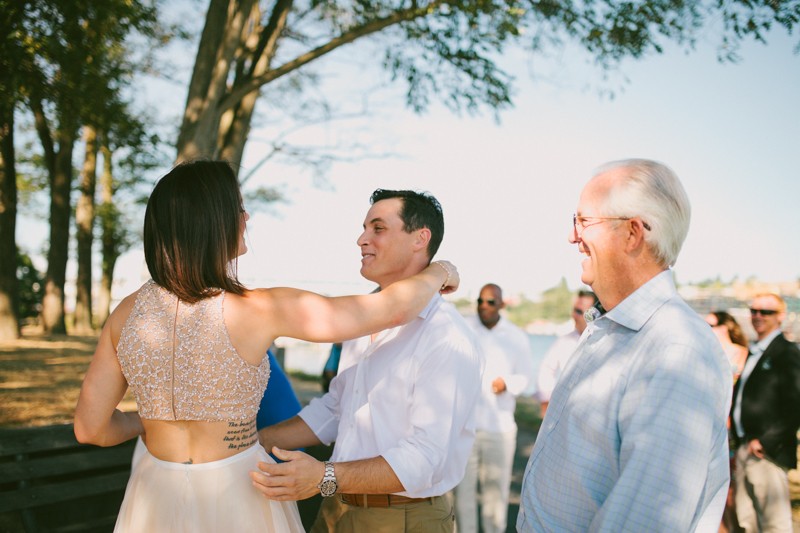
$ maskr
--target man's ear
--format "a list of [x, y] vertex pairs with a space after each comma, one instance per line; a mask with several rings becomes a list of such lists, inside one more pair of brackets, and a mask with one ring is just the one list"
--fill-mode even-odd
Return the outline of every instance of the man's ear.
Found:
[[427, 250], [428, 245], [431, 239], [431, 232], [429, 228], [422, 228], [416, 231], [416, 238], [414, 242], [414, 247], [415, 251], [420, 250]]
[[627, 221], [628, 231], [628, 239], [632, 242], [638, 245], [640, 242], [644, 242], [645, 233], [647, 233], [647, 229], [644, 227], [644, 223], [637, 218], [633, 218]]
[[636, 218], [634, 218], [626, 221], [629, 233], [627, 243], [628, 250], [633, 250], [645, 244], [645, 235], [647, 231], [642, 221]]

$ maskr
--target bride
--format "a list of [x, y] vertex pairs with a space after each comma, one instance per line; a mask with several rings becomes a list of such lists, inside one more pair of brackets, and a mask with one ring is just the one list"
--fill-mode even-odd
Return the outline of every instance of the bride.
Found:
[[[248, 473], [261, 461], [274, 462], [258, 442], [255, 418], [270, 372], [266, 351], [276, 337], [285, 336], [316, 342], [331, 342], [358, 337], [411, 321], [437, 291], [449, 292], [457, 286], [458, 276], [451, 264], [439, 261], [417, 275], [394, 284], [375, 294], [330, 298], [292, 288], [246, 289], [236, 277], [236, 258], [247, 250], [243, 237], [248, 216], [243, 207], [237, 179], [227, 162], [197, 161], [178, 165], [158, 182], [148, 200], [144, 224], [145, 259], [152, 279], [120, 303], [104, 326], [82, 386], [74, 418], [75, 437], [81, 442], [109, 447], [141, 435], [148, 449], [133, 469], [114, 531], [218, 531], [303, 532], [295, 502], [269, 501], [252, 486]], [[138, 413], [115, 409], [129, 387], [137, 399]]]

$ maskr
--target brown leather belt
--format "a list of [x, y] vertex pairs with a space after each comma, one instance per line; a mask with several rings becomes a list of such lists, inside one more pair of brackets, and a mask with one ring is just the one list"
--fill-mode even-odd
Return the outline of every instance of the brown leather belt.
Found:
[[347, 494], [343, 493], [338, 496], [344, 504], [362, 507], [371, 507], [384, 508], [399, 505], [427, 502], [432, 502], [432, 498], [411, 498], [399, 495], [391, 494]]

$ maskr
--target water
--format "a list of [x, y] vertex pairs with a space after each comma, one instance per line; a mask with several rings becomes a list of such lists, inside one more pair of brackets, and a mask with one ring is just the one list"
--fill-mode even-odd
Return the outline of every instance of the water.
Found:
[[[534, 360], [534, 376], [538, 375], [539, 367], [547, 351], [557, 338], [557, 335], [551, 335], [529, 334], [529, 339]], [[527, 390], [533, 394], [538, 391], [535, 385]]]

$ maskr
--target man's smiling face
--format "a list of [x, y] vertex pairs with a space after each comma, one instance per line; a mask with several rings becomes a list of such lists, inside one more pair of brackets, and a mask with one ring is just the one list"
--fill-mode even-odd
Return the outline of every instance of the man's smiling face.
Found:
[[417, 240], [417, 231], [406, 232], [404, 223], [400, 215], [403, 207], [403, 200], [398, 198], [391, 198], [375, 202], [367, 213], [363, 226], [364, 230], [357, 240], [362, 256], [360, 273], [363, 277], [383, 287], [416, 273], [415, 266], [412, 261]]

